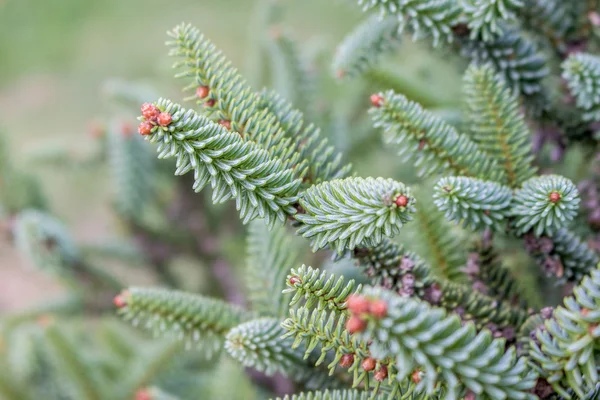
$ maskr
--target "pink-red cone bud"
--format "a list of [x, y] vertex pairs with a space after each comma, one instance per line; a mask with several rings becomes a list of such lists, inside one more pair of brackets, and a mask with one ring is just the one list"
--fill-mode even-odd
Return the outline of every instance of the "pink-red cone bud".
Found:
[[209, 94], [210, 90], [208, 86], [200, 86], [196, 89], [196, 93], [197, 97], [202, 98], [200, 99], [206, 98]]
[[365, 313], [369, 311], [369, 301], [365, 297], [358, 295], [352, 295], [348, 297], [346, 304], [349, 310], [354, 314], [358, 314]]
[[377, 94], [374, 94], [370, 96], [370, 100], [373, 106], [375, 107], [379, 107], [383, 104], [384, 100], [382, 96]]
[[369, 308], [369, 313], [375, 317], [378, 318], [382, 318], [386, 316], [387, 316], [387, 304], [385, 301], [381, 300], [375, 300], [370, 303]]
[[154, 121], [159, 116], [160, 112], [160, 110], [154, 105], [150, 103], [144, 103], [141, 108], [142, 115], [146, 120], [150, 121]]
[[354, 354], [344, 354], [341, 358], [339, 364], [340, 366], [344, 368], [348, 368], [352, 366], [354, 362]]
[[147, 121], [144, 121], [143, 123], [142, 121], [138, 127], [138, 131], [142, 136], [150, 135], [154, 126], [151, 122]]
[[352, 315], [348, 321], [346, 323], [346, 329], [352, 334], [363, 331], [366, 327], [367, 325], [366, 321], [362, 319], [356, 315]]

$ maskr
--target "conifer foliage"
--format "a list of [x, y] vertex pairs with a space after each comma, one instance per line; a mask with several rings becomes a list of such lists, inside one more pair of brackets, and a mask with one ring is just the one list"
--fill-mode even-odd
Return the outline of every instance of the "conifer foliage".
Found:
[[[342, 41], [325, 70], [334, 73], [337, 85], [350, 85], [361, 97], [356, 101], [315, 101], [331, 74], [320, 74], [319, 56], [308, 57], [296, 40], [270, 18], [260, 36], [261, 68], [269, 72], [274, 88], [252, 87], [221, 51], [196, 28], [185, 23], [169, 31], [169, 53], [175, 60], [176, 77], [187, 80], [185, 99], [140, 99], [138, 135], [120, 133], [116, 122], [109, 127], [104, 144], [116, 190], [115, 211], [129, 225], [139, 257], [153, 265], [161, 285], [123, 287], [120, 280], [94, 262], [90, 249], [75, 240], [67, 227], [47, 211], [40, 187], [5, 157], [0, 157], [0, 185], [6, 185], [14, 196], [0, 192], [0, 213], [10, 215], [10, 239], [30, 263], [76, 288], [90, 280], [117, 293], [112, 304], [120, 318], [155, 336], [157, 349], [136, 362], [123, 336], [114, 333], [106, 342], [136, 369], [113, 398], [178, 398], [151, 381], [161, 363], [182, 357], [184, 364], [237, 369], [239, 378], [260, 385], [266, 397], [287, 400], [445, 399], [589, 399], [597, 397], [600, 368], [600, 297], [598, 172], [590, 167], [590, 154], [597, 149], [600, 97], [599, 16], [586, 8], [595, 2], [579, 1], [561, 23], [558, 13], [568, 12], [556, 3], [530, 0], [356, 0], [368, 16]], [[468, 57], [462, 80], [462, 98], [446, 110], [423, 106], [400, 84], [380, 79], [374, 88], [367, 72], [377, 75], [381, 59], [402, 48], [405, 34]], [[70, 376], [70, 391], [85, 399], [104, 398], [96, 387], [115, 366], [105, 364], [98, 373], [85, 367], [85, 355], [73, 351], [70, 337], [52, 326], [41, 340], [27, 348], [33, 362], [18, 366], [0, 352], [0, 368], [6, 367], [13, 379], [0, 376], [0, 395], [27, 398], [23, 375], [54, 382]], [[163, 272], [189, 255], [202, 269], [201, 284]], [[342, 120], [345, 155], [336, 148], [341, 139], [328, 131]], [[79, 307], [89, 307], [86, 290], [76, 290]], [[245, 252], [235, 242], [240, 227], [246, 230]], [[233, 373], [226, 369], [226, 379], [211, 374], [206, 380], [230, 383]], [[54, 362], [47, 376], [31, 365]], [[378, 151], [368, 166], [359, 156]], [[581, 135], [572, 135], [565, 126], [581, 126]], [[544, 21], [532, 14], [532, 8], [549, 17]], [[245, 253], [246, 263], [229, 268]], [[175, 370], [179, 378], [188, 376], [184, 367]], [[207, 399], [220, 397], [203, 387]], [[147, 216], [158, 209], [158, 223]], [[586, 179], [581, 194], [576, 182]], [[566, 151], [568, 163], [558, 163]]]

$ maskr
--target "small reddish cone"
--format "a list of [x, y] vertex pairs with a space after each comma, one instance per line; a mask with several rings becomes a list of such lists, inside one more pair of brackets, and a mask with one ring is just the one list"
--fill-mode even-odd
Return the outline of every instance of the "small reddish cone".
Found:
[[411, 375], [411, 380], [416, 384], [420, 383], [422, 379], [421, 376], [421, 372], [419, 369], [415, 369]]
[[352, 334], [363, 331], [366, 327], [367, 323], [362, 319], [356, 315], [352, 315], [350, 319], [346, 322], [346, 329]]
[[585, 308], [584, 307], [581, 311], [581, 315], [585, 316], [584, 317], [588, 315], [590, 311], [589, 309]]
[[144, 103], [141, 108], [142, 116], [147, 120], [151, 121], [156, 120], [160, 113], [160, 110], [154, 105], [150, 103]]
[[138, 127], [138, 131], [142, 136], [150, 135], [154, 126], [151, 122], [147, 121], [144, 121], [143, 123], [142, 121]]
[[165, 112], [161, 112], [158, 117], [158, 121], [159, 125], [163, 126], [163, 127], [167, 126], [172, 122], [172, 118], [171, 114]]
[[152, 396], [149, 390], [145, 389], [141, 389], [137, 391], [135, 395], [135, 400], [152, 400]]
[[341, 69], [338, 69], [335, 74], [338, 79], [340, 79], [344, 78], [345, 74], [345, 71]]
[[387, 304], [385, 301], [381, 300], [376, 300], [372, 302], [371, 302], [369, 306], [369, 313], [377, 318], [382, 318], [386, 316], [387, 314]]
[[408, 203], [408, 198], [404, 195], [399, 195], [395, 200], [396, 205], [399, 207], [406, 207]]
[[196, 94], [198, 97], [202, 99], [207, 97], [209, 94], [210, 90], [208, 86], [199, 86], [196, 90]]
[[213, 107], [215, 104], [215, 100], [213, 99], [212, 99], [208, 100], [208, 101], [204, 103], [204, 106], [209, 107]]
[[380, 382], [384, 381], [388, 376], [388, 371], [386, 366], [385, 365], [381, 365], [380, 369], [375, 372], [374, 375], [374, 379]]
[[376, 360], [372, 358], [369, 357], [369, 358], [364, 359], [361, 365], [364, 371], [368, 372], [374, 370], [376, 366]]
[[555, 191], [552, 191], [549, 196], [549, 200], [553, 203], [554, 203], [558, 202], [561, 198], [561, 196], [559, 192]]
[[354, 294], [348, 297], [347, 302], [347, 306], [350, 311], [354, 314], [358, 314], [365, 313], [369, 311], [369, 301], [362, 296]]
[[301, 284], [302, 282], [302, 281], [299, 277], [295, 276], [291, 276], [289, 279], [289, 284], [293, 286], [293, 285], [297, 284]]
[[352, 366], [354, 362], [354, 354], [344, 354], [341, 358], [339, 364], [340, 366], [344, 368], [348, 368]]
[[114, 297], [113, 301], [114, 305], [118, 308], [122, 308], [126, 306], [127, 304], [126, 298], [125, 296], [125, 292], [122, 293]]
[[370, 96], [370, 100], [373, 106], [376, 107], [380, 107], [383, 103], [384, 100], [383, 97], [377, 94], [374, 94]]
[[217, 122], [224, 127], [229, 130], [231, 130], [231, 122], [228, 120], [221, 120]]

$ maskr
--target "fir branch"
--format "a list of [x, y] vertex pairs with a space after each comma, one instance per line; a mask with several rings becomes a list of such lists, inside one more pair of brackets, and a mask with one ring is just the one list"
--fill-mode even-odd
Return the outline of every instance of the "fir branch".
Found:
[[583, 117], [586, 121], [600, 121], [600, 57], [585, 53], [572, 54], [562, 65], [563, 71], [563, 77], [566, 81], [572, 95], [575, 97], [577, 106], [584, 112]]
[[373, 96], [374, 106], [370, 111], [375, 126], [383, 129], [385, 142], [396, 145], [399, 149], [399, 154], [404, 156], [407, 160], [414, 157], [420, 175], [424, 176], [444, 172], [475, 177], [484, 179], [503, 178], [503, 171], [469, 138], [463, 134], [459, 134], [456, 129], [422, 108], [419, 104], [408, 100], [405, 96], [389, 91]]
[[304, 179], [308, 183], [317, 183], [334, 179], [340, 179], [346, 177], [351, 171], [351, 165], [343, 163], [342, 154], [329, 144], [327, 139], [321, 137], [320, 129], [315, 124], [305, 124], [303, 116], [301, 112], [293, 108], [289, 102], [273, 91], [262, 90], [260, 107], [266, 109], [272, 114], [276, 116], [287, 136], [292, 138], [294, 142], [298, 144], [298, 151], [302, 160], [309, 160], [308, 172]]
[[364, 293], [366, 297], [382, 300], [387, 304], [387, 315], [382, 318], [368, 317], [366, 330], [358, 335], [363, 340], [372, 341], [371, 352], [375, 358], [394, 357], [398, 372], [397, 379], [404, 379], [417, 367], [424, 371], [423, 379], [428, 390], [432, 392], [437, 381], [443, 381], [448, 390], [446, 399], [456, 399], [464, 386], [476, 394], [498, 399], [531, 399], [535, 397], [528, 391], [535, 385], [535, 374], [526, 372], [525, 360], [516, 358], [514, 348], [505, 349], [504, 341], [492, 338], [491, 333], [487, 330], [477, 333], [473, 324], [469, 323], [463, 325], [457, 316], [447, 316], [443, 310], [429, 307], [425, 303], [403, 298], [393, 293], [379, 289], [369, 288]]
[[16, 218], [13, 232], [16, 245], [20, 252], [30, 261], [33, 266], [62, 278], [72, 278], [73, 268], [82, 258], [78, 247], [72, 238], [69, 232], [63, 224], [55, 218], [42, 212], [34, 210], [29, 210], [21, 213]]
[[375, 9], [379, 11], [382, 16], [389, 15], [396, 16], [399, 22], [399, 30], [403, 31], [407, 24], [413, 32], [413, 36], [415, 40], [426, 36], [432, 36], [434, 48], [438, 45], [441, 40], [452, 41], [452, 28], [458, 21], [461, 10], [456, 0], [437, 0], [433, 1], [409, 0], [358, 0], [358, 4], [362, 6], [364, 11]]
[[297, 42], [294, 40], [278, 26], [274, 24], [271, 29], [267, 45], [271, 67], [270, 73], [272, 81], [272, 86], [273, 90], [286, 100], [300, 108], [309, 121], [314, 114], [315, 94], [314, 92], [316, 85], [315, 78], [310, 70], [308, 63], [304, 56], [299, 51]]
[[132, 322], [135, 327], [139, 325], [151, 331], [156, 335], [169, 335], [186, 342], [186, 346], [191, 346], [193, 342], [197, 342], [197, 346], [206, 351], [208, 357], [220, 350], [226, 333], [244, 319], [245, 313], [242, 309], [219, 300], [182, 292], [148, 288], [129, 288], [116, 298], [115, 302], [119, 308], [118, 312], [123, 318]]
[[286, 376], [293, 377], [299, 374], [306, 374], [308, 366], [303, 357], [304, 351], [292, 348], [293, 340], [281, 337], [287, 332], [280, 327], [281, 321], [273, 318], [261, 318], [247, 322], [233, 328], [227, 335], [224, 347], [231, 356], [247, 367], [252, 367], [270, 376], [278, 372]]
[[293, 243], [292, 239], [286, 232], [284, 227], [276, 226], [270, 231], [262, 221], [256, 220], [249, 223], [247, 239], [247, 260], [246, 264], [248, 296], [252, 310], [264, 316], [276, 316], [283, 317], [287, 316], [290, 296], [282, 293], [285, 286], [285, 277], [296, 263], [298, 256], [298, 252]]
[[153, 198], [155, 181], [154, 166], [155, 159], [144, 142], [142, 137], [131, 132], [127, 133], [122, 132], [121, 124], [116, 121], [111, 121], [107, 130], [107, 142], [108, 158], [113, 188], [114, 203], [117, 213], [122, 217], [128, 220], [140, 221], [145, 210]]
[[400, 45], [399, 23], [396, 17], [392, 16], [388, 16], [382, 20], [380, 16], [372, 14], [344, 38], [342, 42], [338, 45], [333, 62], [333, 69], [337, 78], [353, 78], [360, 75], [366, 70], [372, 67], [383, 55], [392, 51]]
[[48, 201], [44, 192], [38, 179], [34, 176], [18, 170], [13, 167], [10, 155], [10, 150], [8, 146], [8, 142], [0, 130], [0, 209], [9, 214], [15, 214], [23, 210], [32, 209], [47, 210], [48, 206]]
[[[369, 347], [365, 341], [358, 340], [355, 335], [351, 335], [345, 327], [346, 320], [344, 315], [333, 311], [329, 313], [315, 309], [311, 313], [309, 309], [304, 307], [297, 310], [290, 310], [290, 316], [281, 325], [287, 332], [284, 337], [295, 337], [293, 348], [297, 347], [304, 343], [306, 344], [305, 358], [309, 356], [313, 350], [320, 351], [320, 356], [316, 363], [317, 366], [324, 362], [329, 362], [328, 366], [331, 376], [335, 371], [337, 366], [345, 355], [350, 355], [348, 363], [343, 368], [348, 368], [347, 372], [353, 374], [353, 388], [363, 383], [365, 389], [373, 388], [373, 397], [379, 389], [388, 394], [388, 399], [393, 399], [417, 391], [414, 384], [409, 380], [396, 379], [396, 373], [393, 358], [380, 358], [372, 368], [365, 369], [364, 361], [371, 358]], [[385, 366], [387, 373], [386, 380], [374, 380], [375, 371]], [[327, 357], [332, 353], [334, 357]]]
[[556, 308], [551, 319], [545, 321], [545, 329], [536, 330], [536, 340], [530, 340], [530, 357], [536, 363], [542, 374], [558, 393], [567, 398], [572, 398], [565, 388], [571, 388], [580, 398], [584, 398], [587, 391], [594, 390], [595, 386], [600, 379], [598, 375], [599, 368], [597, 343], [600, 336], [600, 270], [596, 267], [573, 291], [573, 296], [565, 298], [564, 305]]
[[512, 197], [512, 192], [509, 188], [495, 182], [481, 180], [465, 177], [447, 177], [441, 179], [435, 186], [434, 200], [437, 206], [445, 215], [448, 220], [458, 223], [462, 222], [464, 226], [476, 230], [482, 229], [486, 227], [492, 227], [498, 230], [502, 229], [502, 223], [507, 221], [510, 214], [510, 208]]
[[572, 11], [578, 7], [571, 2], [570, 4], [561, 0], [525, 0], [525, 4], [520, 11], [520, 16], [523, 22], [525, 28], [542, 36], [548, 39], [550, 43], [555, 49], [561, 53], [566, 52], [566, 41], [577, 29], [577, 19]]
[[[177, 76], [182, 77], [190, 77], [195, 80], [186, 89], [196, 91], [192, 98], [203, 104], [204, 111], [211, 120], [218, 121], [243, 135], [244, 140], [252, 140], [271, 154], [281, 159], [285, 167], [294, 167], [296, 176], [303, 179], [305, 172], [305, 165], [309, 165], [310, 175], [305, 179], [314, 182], [342, 177], [348, 173], [348, 167], [342, 164], [340, 155], [320, 137], [320, 132], [314, 125], [304, 125], [302, 114], [282, 99], [275, 100], [270, 96], [255, 94], [247, 83], [221, 52], [196, 29], [190, 25], [179, 25], [170, 34], [175, 40], [169, 44], [172, 48], [170, 55], [184, 58], [175, 67], [184, 67], [184, 71]], [[291, 119], [297, 121], [294, 125], [285, 124], [285, 120]]]
[[486, 239], [476, 243], [469, 257], [466, 268], [468, 270], [474, 270], [472, 274], [473, 279], [480, 281], [484, 285], [486, 294], [500, 300], [504, 300], [512, 304], [518, 304], [523, 309], [527, 308], [526, 304], [523, 300], [523, 285], [521, 285], [511, 271], [504, 265], [498, 252], [491, 243], [486, 243]]
[[432, 269], [432, 273], [438, 278], [456, 282], [463, 282], [466, 278], [461, 269], [464, 265], [464, 259], [466, 255], [462, 244], [450, 225], [444, 218], [442, 214], [436, 209], [429, 196], [420, 196], [419, 205], [414, 217], [414, 222], [407, 227], [407, 234], [401, 237], [405, 238], [409, 235], [415, 238], [418, 244], [414, 244], [419, 254], [425, 255], [430, 262]]
[[52, 352], [52, 359], [55, 365], [68, 377], [69, 387], [73, 389], [75, 398], [86, 400], [100, 400], [104, 398], [105, 393], [99, 389], [102, 385], [95, 369], [89, 368], [84, 359], [67, 336], [56, 327], [52, 327], [46, 331], [47, 343]]
[[[449, 311], [460, 315], [463, 320], [467, 321], [471, 321], [480, 329], [487, 328], [493, 331], [495, 335], [503, 336], [509, 339], [514, 338], [514, 333], [526, 319], [528, 315], [527, 311], [523, 308], [517, 305], [512, 304], [511, 299], [497, 299], [476, 290], [472, 287], [451, 282], [439, 282], [439, 289], [441, 293], [439, 302], [437, 304]], [[432, 304], [437, 305], [433, 301]]]
[[515, 227], [522, 233], [532, 230], [537, 237], [544, 233], [552, 234], [569, 223], [576, 215], [580, 200], [577, 189], [571, 181], [561, 176], [555, 175], [545, 175], [532, 178], [525, 182], [522, 188], [515, 192], [511, 213], [515, 218]]
[[525, 244], [526, 248], [536, 261], [548, 275], [554, 275], [562, 281], [578, 282], [596, 265], [600, 262], [600, 257], [579, 237], [576, 234], [565, 228], [561, 228], [552, 235], [536, 238], [531, 235], [525, 237], [526, 242]]
[[508, 86], [515, 94], [521, 94], [527, 98], [531, 98], [541, 94], [542, 90], [542, 81], [549, 73], [546, 58], [534, 42], [515, 27], [506, 27], [502, 35], [491, 41], [487, 42], [476, 40], [463, 40], [461, 44], [461, 54], [477, 64], [482, 65], [491, 63], [498, 73], [502, 75]]
[[343, 390], [330, 390], [310, 392], [303, 392], [298, 394], [288, 395], [282, 397], [278, 397], [274, 400], [380, 400], [385, 399], [385, 395], [379, 395], [373, 398], [369, 393], [363, 391], [359, 391], [355, 389], [347, 389]]
[[[176, 63], [174, 67], [184, 69], [176, 76], [193, 78], [193, 82], [183, 90], [189, 91], [193, 89], [194, 93], [188, 100], [194, 100], [203, 105], [204, 114], [214, 122], [218, 122], [233, 132], [239, 132], [245, 141], [254, 141], [272, 155], [281, 159], [285, 167], [291, 167], [299, 163], [299, 155], [294, 147], [296, 145], [281, 128], [275, 116], [268, 112], [259, 112], [259, 97], [252, 90], [248, 84], [220, 51], [195, 28], [190, 25], [178, 25], [169, 34], [174, 40], [167, 43], [171, 48], [169, 55], [184, 59]], [[303, 164], [295, 171], [298, 177], [302, 177], [304, 172]]]
[[346, 301], [350, 295], [360, 292], [362, 285], [356, 286], [354, 280], [345, 283], [344, 277], [340, 276], [337, 280], [335, 274], [328, 274], [327, 271], [323, 271], [302, 265], [300, 268], [291, 270], [291, 274], [287, 277], [286, 283], [288, 288], [284, 290], [284, 293], [295, 293], [289, 303], [290, 308], [299, 304], [309, 309], [315, 307], [319, 310], [333, 309], [342, 312], [347, 308]]
[[468, 22], [468, 26], [471, 31], [471, 38], [476, 39], [480, 37], [485, 41], [492, 40], [498, 34], [502, 34], [502, 23], [508, 21], [516, 20], [516, 14], [524, 5], [521, 0], [465, 0], [463, 3], [464, 13]]
[[395, 235], [405, 223], [411, 219], [411, 215], [415, 210], [414, 206], [415, 200], [410, 191], [403, 183], [381, 178], [349, 178], [322, 183], [311, 187], [302, 193], [300, 202], [303, 212], [294, 217], [303, 224], [297, 232], [313, 241], [313, 251], [333, 244], [338, 253], [342, 253], [345, 249], [353, 249], [359, 246], [367, 246], [376, 245], [382, 241], [384, 235], [390, 237]]
[[187, 110], [162, 98], [157, 104], [158, 109], [171, 116], [172, 120], [168, 126], [154, 125], [146, 140], [158, 144], [159, 158], [177, 157], [176, 175], [182, 175], [193, 169], [195, 179], [194, 190], [199, 191], [210, 182], [213, 189], [213, 202], [222, 202], [231, 198], [236, 198], [236, 206], [245, 224], [259, 215], [271, 227], [277, 218], [283, 223], [286, 219], [286, 215], [293, 215], [296, 211], [293, 205], [296, 201], [300, 183], [292, 169], [286, 168], [281, 160], [272, 156], [252, 142], [244, 142], [238, 133], [231, 132], [191, 110]]
[[520, 187], [523, 182], [533, 177], [536, 171], [532, 164], [533, 158], [530, 134], [519, 105], [518, 99], [514, 96], [506, 85], [489, 65], [481, 66], [473, 65], [466, 70], [464, 81], [464, 88], [473, 139], [479, 144], [482, 150], [490, 154], [504, 170], [508, 185], [512, 188]]
[[460, 313], [465, 319], [477, 321], [479, 328], [493, 325], [499, 329], [517, 329], [527, 317], [527, 311], [506, 301], [500, 301], [477, 291], [467, 285], [450, 282], [433, 277], [430, 266], [417, 256], [405, 251], [403, 247], [388, 240], [371, 249], [356, 249], [353, 255], [365, 269], [366, 274], [371, 277], [373, 283], [389, 290], [393, 290], [404, 297], [415, 297], [425, 300], [433, 305], [443, 307], [450, 312]]

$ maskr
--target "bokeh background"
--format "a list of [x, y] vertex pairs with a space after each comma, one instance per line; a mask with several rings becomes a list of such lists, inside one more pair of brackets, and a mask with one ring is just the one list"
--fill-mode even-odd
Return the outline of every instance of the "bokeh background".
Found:
[[[74, 0], [0, 0], [0, 126], [10, 142], [12, 157], [19, 166], [41, 177], [54, 213], [64, 221], [80, 242], [101, 240], [119, 231], [109, 200], [110, 189], [105, 166], [66, 170], [35, 161], [39, 153], [66, 152], [74, 157], [85, 157], [96, 145], [91, 133], [108, 114], [102, 90], [107, 81], [116, 78], [149, 85], [160, 95], [179, 101], [181, 83], [174, 78], [165, 44], [166, 31], [182, 21], [193, 23], [215, 42], [242, 72], [251, 77], [261, 65], [258, 39], [261, 27], [257, 27], [257, 0], [172, 0], [168, 2], [153, 0], [108, 0], [96, 1]], [[349, 2], [332, 0], [283, 1], [282, 23], [306, 53], [318, 51], [322, 55], [322, 68], [326, 68], [340, 40], [361, 18], [360, 10]], [[460, 69], [441, 55], [405, 40], [400, 51], [385, 61], [394, 72], [409, 80], [422, 90], [431, 92], [439, 104], [455, 105], [460, 95]], [[30, 307], [62, 290], [54, 280], [29, 267], [6, 242], [0, 242], [0, 314]], [[400, 176], [404, 167], [391, 155], [375, 151], [353, 160], [361, 175]], [[354, 82], [334, 83], [320, 89], [321, 101], [336, 102]], [[133, 283], [146, 282], [143, 272], [137, 271], [129, 280]]]

